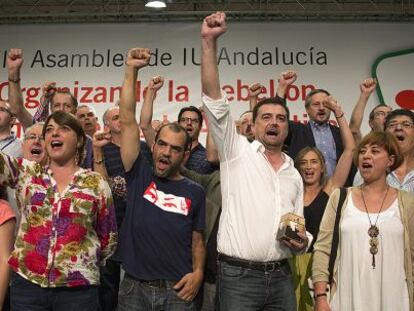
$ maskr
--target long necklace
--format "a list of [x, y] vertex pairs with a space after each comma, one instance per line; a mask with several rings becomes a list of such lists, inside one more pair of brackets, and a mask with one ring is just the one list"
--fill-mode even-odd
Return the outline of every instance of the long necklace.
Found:
[[363, 186], [362, 184], [361, 189], [361, 194], [365, 210], [367, 214], [370, 225], [370, 227], [368, 230], [368, 234], [370, 237], [370, 252], [372, 255], [372, 266], [374, 270], [375, 268], [375, 256], [378, 252], [378, 241], [379, 229], [377, 225], [378, 220], [388, 193], [389, 187], [388, 185], [383, 199], [381, 205], [380, 209], [378, 213], [374, 225], [371, 221], [364, 197]]

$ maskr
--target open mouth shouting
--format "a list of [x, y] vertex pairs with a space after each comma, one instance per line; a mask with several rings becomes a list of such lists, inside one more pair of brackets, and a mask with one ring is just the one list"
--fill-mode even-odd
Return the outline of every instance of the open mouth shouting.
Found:
[[157, 170], [161, 171], [159, 172], [164, 172], [171, 166], [171, 162], [168, 158], [162, 157], [160, 158], [159, 158], [156, 165], [157, 165]]
[[63, 142], [59, 140], [52, 140], [50, 144], [50, 145], [53, 151], [54, 150], [58, 150], [62, 148], [63, 146]]

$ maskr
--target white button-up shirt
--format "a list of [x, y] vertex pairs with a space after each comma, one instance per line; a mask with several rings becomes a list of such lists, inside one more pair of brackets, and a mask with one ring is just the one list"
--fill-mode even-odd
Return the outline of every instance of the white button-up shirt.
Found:
[[279, 242], [276, 238], [279, 228], [281, 216], [290, 212], [303, 216], [303, 183], [300, 175], [294, 167], [293, 160], [283, 153], [284, 162], [278, 171], [274, 170], [264, 154], [265, 148], [260, 142], [256, 141], [250, 144], [245, 137], [237, 134], [235, 126], [230, 114], [230, 108], [226, 99], [214, 101], [204, 95], [203, 99], [211, 133], [219, 153], [220, 161], [221, 186], [223, 202], [218, 235], [218, 251], [226, 255], [243, 259], [262, 262], [285, 259], [291, 256], [291, 250]]

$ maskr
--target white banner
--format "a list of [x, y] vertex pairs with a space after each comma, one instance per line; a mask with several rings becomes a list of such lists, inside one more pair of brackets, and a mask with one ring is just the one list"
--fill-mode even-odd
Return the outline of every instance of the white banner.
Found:
[[[375, 73], [384, 91], [382, 95], [390, 106], [398, 107], [395, 95], [400, 94], [399, 103], [405, 105], [414, 89], [414, 64], [412, 54], [405, 54], [401, 57], [378, 63], [377, 59], [383, 55], [413, 48], [414, 24], [393, 24], [308, 23], [230, 23], [227, 32], [219, 41], [219, 63], [221, 83], [231, 102], [232, 113], [235, 118], [248, 109], [247, 96], [247, 87], [256, 82], [262, 83], [267, 90], [263, 97], [275, 95], [277, 85], [277, 78], [282, 71], [293, 68], [298, 74], [298, 79], [288, 92], [288, 103], [293, 119], [304, 122], [308, 120], [303, 104], [306, 94], [314, 88], [325, 88], [342, 103], [348, 119], [359, 95], [359, 82]], [[24, 65], [22, 73], [22, 82], [25, 104], [33, 113], [39, 103], [41, 87], [44, 81], [56, 81], [59, 87], [66, 87], [77, 96], [80, 104], [90, 104], [96, 109], [100, 118], [105, 109], [117, 101], [124, 71], [124, 58], [129, 47], [149, 47], [153, 54], [150, 66], [140, 71], [137, 91], [138, 111], [143, 100], [143, 90], [152, 76], [161, 75], [165, 77], [165, 84], [158, 94], [154, 109], [154, 119], [176, 120], [179, 109], [186, 105], [201, 106], [199, 58], [200, 54], [199, 23], [148, 23], [144, 24], [102, 24], [1, 26], [0, 31], [0, 96], [7, 99], [7, 81], [6, 54], [8, 49], [14, 47], [22, 48], [24, 52]], [[373, 106], [379, 103], [378, 95], [373, 95], [369, 103], [365, 119]], [[372, 69], [377, 60], [377, 73]], [[406, 91], [405, 96], [401, 101], [401, 91]], [[364, 130], [368, 131], [367, 120], [364, 124]]]

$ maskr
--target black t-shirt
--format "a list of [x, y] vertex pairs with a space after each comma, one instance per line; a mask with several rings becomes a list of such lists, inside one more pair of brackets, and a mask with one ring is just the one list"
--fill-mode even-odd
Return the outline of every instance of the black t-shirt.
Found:
[[313, 240], [307, 252], [313, 252], [313, 247], [317, 239], [318, 234], [320, 225], [325, 209], [327, 203], [329, 199], [329, 195], [323, 191], [320, 191], [316, 198], [312, 201], [310, 205], [304, 207], [304, 215], [306, 227], [306, 230], [313, 235]]
[[144, 157], [140, 154], [130, 171], [126, 173], [127, 187], [127, 209], [120, 235], [117, 258], [122, 261], [123, 269], [136, 279], [151, 280], [161, 279], [175, 281], [181, 279], [184, 275], [193, 271], [192, 262], [192, 231], [204, 230], [205, 222], [205, 195], [201, 186], [186, 178], [176, 181], [160, 178], [155, 175], [151, 167]]

